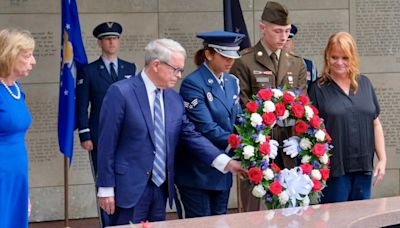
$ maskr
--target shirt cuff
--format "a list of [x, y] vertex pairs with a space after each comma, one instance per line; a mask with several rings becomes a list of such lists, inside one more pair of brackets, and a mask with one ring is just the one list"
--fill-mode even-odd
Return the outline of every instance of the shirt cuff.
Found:
[[224, 174], [228, 173], [228, 171], [225, 171], [225, 168], [231, 159], [228, 155], [224, 154], [220, 154], [214, 159], [211, 165], [213, 167], [220, 171], [220, 172]]
[[114, 187], [99, 187], [98, 190], [97, 196], [100, 197], [113, 197], [114, 195]]

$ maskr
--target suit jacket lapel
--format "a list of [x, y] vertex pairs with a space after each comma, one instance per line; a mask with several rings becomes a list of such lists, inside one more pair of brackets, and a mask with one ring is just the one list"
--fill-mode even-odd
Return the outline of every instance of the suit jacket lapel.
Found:
[[152, 118], [152, 116], [149, 103], [146, 89], [141, 75], [140, 73], [132, 79], [134, 84], [134, 91], [142, 113], [146, 123], [146, 125], [149, 131], [150, 136], [154, 144], [155, 140], [154, 131], [154, 126]]

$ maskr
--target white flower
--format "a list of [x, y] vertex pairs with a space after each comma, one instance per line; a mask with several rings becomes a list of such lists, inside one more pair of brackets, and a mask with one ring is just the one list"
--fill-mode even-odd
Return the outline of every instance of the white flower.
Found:
[[275, 104], [273, 102], [269, 100], [270, 101], [264, 101], [263, 106], [264, 104], [263, 111], [264, 112], [274, 112], [275, 110]]
[[284, 191], [282, 191], [279, 195], [279, 202], [282, 204], [286, 204], [288, 202], [289, 198], [289, 196], [286, 190]]
[[310, 198], [307, 196], [305, 196], [302, 201], [302, 206], [308, 206], [310, 203]]
[[276, 98], [281, 98], [279, 97], [283, 96], [283, 94], [281, 90], [277, 89], [272, 89], [273, 93], [273, 96]]
[[320, 130], [318, 130], [315, 134], [316, 139], [320, 142], [323, 142], [325, 139], [325, 135], [324, 131]]
[[261, 116], [257, 113], [252, 113], [251, 116], [250, 121], [251, 119], [251, 124], [253, 127], [260, 126], [262, 125], [262, 121], [263, 121]]
[[311, 149], [311, 144], [312, 144], [310, 140], [307, 138], [302, 138], [299, 143], [301, 149], [306, 150]]
[[263, 176], [265, 180], [272, 180], [274, 178], [274, 174], [272, 170], [273, 169], [268, 168], [264, 171], [263, 172]]
[[320, 171], [316, 169], [313, 169], [311, 172], [311, 177], [317, 180], [321, 180], [322, 177]]
[[274, 218], [275, 212], [274, 210], [265, 210], [265, 218], [268, 220], [272, 220]]
[[280, 117], [279, 118], [279, 119], [284, 120], [288, 118], [290, 113], [289, 112], [288, 110], [285, 110], [284, 114]]
[[266, 142], [266, 136], [260, 133], [259, 133], [256, 139], [255, 140], [256, 143], [264, 144], [262, 143]]
[[305, 106], [305, 112], [307, 120], [309, 120], [313, 117], [314, 113], [311, 107], [309, 106]]
[[245, 145], [247, 146], [244, 146], [243, 150], [243, 154], [244, 158], [248, 160], [249, 159], [253, 156], [254, 156], [254, 147], [250, 145]]
[[256, 198], [260, 198], [263, 197], [266, 193], [266, 191], [263, 186], [259, 184], [260, 185], [256, 185], [253, 189], [252, 192], [253, 196], [258, 197]]
[[319, 161], [323, 164], [327, 164], [327, 163], [329, 159], [328, 155], [327, 154], [326, 152], [323, 156], [319, 157]]
[[302, 164], [309, 163], [311, 158], [312, 157], [308, 155], [304, 155], [301, 160], [301, 162]]

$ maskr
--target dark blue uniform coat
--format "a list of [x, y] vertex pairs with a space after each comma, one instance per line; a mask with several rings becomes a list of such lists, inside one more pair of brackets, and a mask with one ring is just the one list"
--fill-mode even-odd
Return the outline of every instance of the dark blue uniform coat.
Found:
[[[180, 93], [185, 102], [188, 117], [195, 125], [197, 130], [212, 142], [218, 148], [225, 151], [228, 145], [228, 137], [234, 130], [234, 124], [237, 116], [241, 111], [239, 100], [239, 92], [238, 79], [232, 75], [224, 73], [224, 90], [222, 90], [217, 80], [206, 66], [203, 63], [198, 69], [186, 77], [181, 84]], [[204, 164], [200, 163], [182, 147], [180, 152], [177, 156], [176, 169], [177, 174], [176, 179], [177, 184], [189, 187], [211, 190], [229, 190], [232, 184], [232, 174], [224, 174], [211, 167]]]

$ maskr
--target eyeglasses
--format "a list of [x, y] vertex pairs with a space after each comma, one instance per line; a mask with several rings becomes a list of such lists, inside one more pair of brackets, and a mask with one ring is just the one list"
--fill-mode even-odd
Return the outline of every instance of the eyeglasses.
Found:
[[174, 70], [174, 74], [178, 74], [179, 73], [183, 74], [184, 70], [183, 68], [175, 67], [168, 63], [164, 61], [160, 61], [161, 63], [166, 65], [173, 69]]

